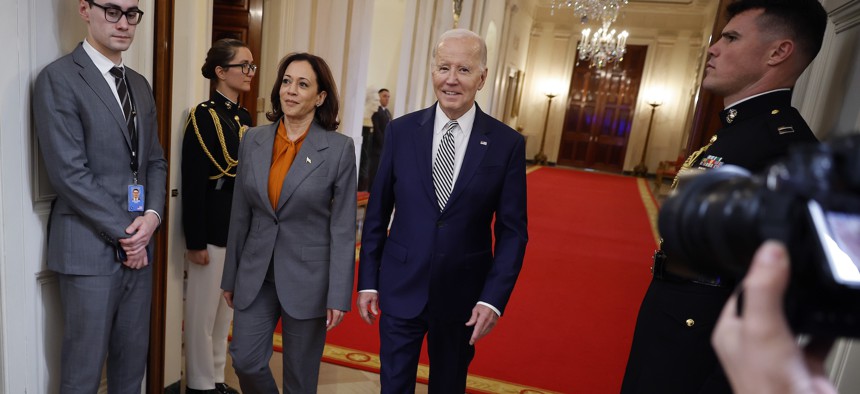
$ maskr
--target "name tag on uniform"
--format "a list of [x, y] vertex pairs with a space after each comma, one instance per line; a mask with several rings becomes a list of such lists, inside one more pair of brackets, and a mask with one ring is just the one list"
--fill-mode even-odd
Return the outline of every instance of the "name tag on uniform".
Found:
[[140, 185], [128, 185], [128, 212], [143, 212], [145, 203], [144, 204], [145, 199], [144, 186]]

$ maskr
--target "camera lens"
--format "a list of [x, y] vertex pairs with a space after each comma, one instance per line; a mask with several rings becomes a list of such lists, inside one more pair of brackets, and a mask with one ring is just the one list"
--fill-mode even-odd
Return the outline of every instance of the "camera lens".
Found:
[[666, 201], [660, 211], [658, 226], [664, 240], [663, 247], [672, 262], [685, 265], [691, 270], [702, 275], [721, 276], [728, 274], [739, 279], [745, 271], [756, 249], [762, 241], [759, 230], [761, 215], [765, 208], [763, 194], [768, 191], [746, 171], [737, 167], [726, 166], [718, 170], [708, 171], [683, 184], [673, 196]]
[[659, 214], [658, 228], [664, 240], [662, 247], [665, 252], [662, 268], [673, 267], [672, 274], [695, 282], [702, 277], [707, 280], [698, 283], [737, 283], [745, 274], [756, 250], [765, 239], [778, 240], [787, 246], [791, 263], [791, 278], [785, 301], [786, 312], [792, 328], [798, 332], [860, 338], [860, 221], [860, 134], [833, 143], [793, 146], [787, 156], [769, 166], [765, 172], [753, 175], [741, 168], [725, 165], [717, 169], [704, 171], [691, 178], [683, 178], [675, 194], [665, 201]]

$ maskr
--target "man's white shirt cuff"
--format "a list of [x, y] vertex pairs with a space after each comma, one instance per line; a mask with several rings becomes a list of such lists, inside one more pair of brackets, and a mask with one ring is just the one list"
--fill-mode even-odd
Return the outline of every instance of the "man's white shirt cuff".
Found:
[[494, 311], [497, 315], [497, 316], [501, 317], [501, 313], [500, 312], [497, 308], [492, 305], [485, 302], [479, 301], [477, 304], [485, 306], [489, 308]]

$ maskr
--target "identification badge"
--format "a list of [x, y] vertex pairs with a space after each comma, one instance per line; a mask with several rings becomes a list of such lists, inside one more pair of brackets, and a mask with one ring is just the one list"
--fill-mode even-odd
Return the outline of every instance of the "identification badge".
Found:
[[144, 211], [144, 204], [145, 199], [144, 192], [144, 186], [140, 185], [128, 185], [128, 212], [140, 212]]

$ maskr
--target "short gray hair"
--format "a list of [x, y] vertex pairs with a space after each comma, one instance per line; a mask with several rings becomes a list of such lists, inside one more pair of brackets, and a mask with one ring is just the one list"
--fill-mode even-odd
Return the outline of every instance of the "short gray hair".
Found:
[[435, 59], [439, 45], [446, 40], [451, 39], [472, 39], [477, 40], [480, 44], [480, 65], [484, 71], [487, 69], [487, 47], [486, 43], [482, 37], [476, 33], [470, 30], [461, 28], [452, 29], [445, 32], [440, 36], [433, 49], [432, 58]]

